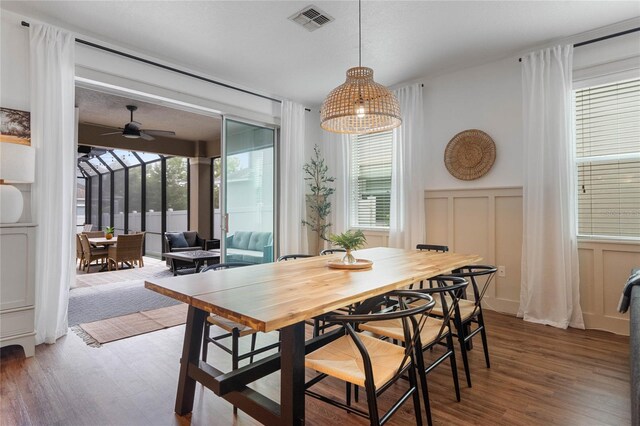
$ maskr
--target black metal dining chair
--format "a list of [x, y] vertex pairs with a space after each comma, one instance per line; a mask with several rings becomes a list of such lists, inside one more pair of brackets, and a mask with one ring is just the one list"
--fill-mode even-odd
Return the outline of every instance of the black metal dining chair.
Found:
[[[458, 308], [451, 317], [456, 330], [455, 335], [459, 341], [460, 349], [463, 361], [468, 386], [471, 387], [471, 377], [468, 359], [468, 352], [471, 348], [472, 338], [478, 334], [481, 335], [484, 351], [486, 366], [490, 369], [490, 363], [486, 331], [481, 302], [488, 288], [493, 281], [497, 268], [490, 265], [469, 265], [454, 271], [449, 275], [466, 279], [471, 283], [471, 287], [473, 291], [473, 299], [465, 298], [460, 299], [458, 303]], [[435, 306], [432, 311], [433, 315], [443, 316], [442, 308], [437, 301]]]
[[[432, 279], [438, 286], [414, 291], [432, 296], [435, 300], [439, 300], [439, 306], [443, 307], [444, 315], [440, 318], [431, 317], [421, 329], [420, 336], [422, 347], [421, 356], [417, 358], [417, 365], [422, 388], [423, 398], [428, 424], [432, 425], [432, 420], [427, 382], [427, 375], [439, 365], [449, 359], [457, 402], [461, 400], [456, 360], [454, 342], [449, 320], [458, 308], [458, 302], [469, 282], [463, 278], [450, 276], [439, 276]], [[404, 344], [404, 335], [401, 322], [398, 319], [359, 324], [359, 329], [387, 339]], [[438, 345], [444, 346], [445, 351], [434, 360], [425, 365], [424, 354]], [[417, 302], [411, 302], [409, 306], [417, 306]]]
[[[202, 360], [206, 362], [208, 354], [208, 343], [213, 344], [231, 355], [232, 359], [232, 370], [238, 369], [240, 361], [249, 358], [249, 363], [253, 363], [254, 356], [272, 349], [278, 349], [280, 344], [280, 339], [276, 342], [256, 349], [256, 340], [258, 331], [252, 328], [214, 314], [212, 314], [207, 317], [204, 327], [202, 350]], [[235, 262], [210, 265], [200, 271], [201, 273], [247, 266], [250, 264]], [[239, 338], [251, 335], [251, 345], [250, 350], [242, 354], [239, 353]], [[225, 333], [211, 337], [211, 326], [215, 326], [225, 331]], [[220, 341], [231, 337], [231, 348]], [[234, 406], [234, 414], [237, 413], [237, 407]]]
[[450, 248], [446, 245], [423, 244], [417, 244], [416, 249], [422, 251], [446, 252], [448, 252]]
[[331, 248], [329, 249], [324, 249], [318, 254], [323, 255], [328, 255], [338, 253], [346, 253], [346, 250], [342, 248]]
[[[416, 425], [422, 425], [422, 419], [416, 369], [418, 361], [416, 348], [421, 348], [420, 331], [428, 317], [428, 313], [435, 304], [430, 295], [407, 290], [395, 290], [383, 296], [367, 300], [360, 304], [353, 315], [335, 315], [326, 319], [341, 325], [341, 329], [331, 332], [343, 335], [305, 356], [305, 367], [320, 373], [306, 384], [306, 394], [317, 399], [368, 419], [371, 425], [383, 425], [411, 396], [413, 399]], [[312, 391], [311, 387], [328, 377], [332, 377], [347, 382], [347, 400], [352, 385], [364, 387], [367, 394], [368, 412], [331, 397]], [[357, 331], [359, 324], [394, 320], [400, 320], [403, 338], [405, 345], [401, 346], [370, 336], [366, 333]], [[409, 379], [409, 387], [387, 412], [380, 416], [377, 402], [377, 398], [406, 374]], [[421, 300], [425, 303], [409, 307], [408, 301]]]
[[313, 257], [313, 255], [305, 254], [290, 254], [288, 255], [284, 255], [277, 258], [277, 262], [292, 260], [298, 259], [305, 258]]

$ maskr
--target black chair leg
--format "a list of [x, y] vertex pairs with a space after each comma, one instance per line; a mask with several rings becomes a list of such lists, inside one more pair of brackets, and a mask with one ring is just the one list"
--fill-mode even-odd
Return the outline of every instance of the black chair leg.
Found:
[[358, 385], [354, 385], [354, 398], [356, 403], [359, 402], [359, 387]]
[[[417, 379], [416, 375], [415, 360], [414, 361], [408, 371], [410, 386], [414, 389], [413, 394], [413, 398], [416, 420], [416, 426], [422, 426], [422, 418], [420, 404], [420, 396], [419, 396]], [[427, 415], [429, 426], [431, 426], [430, 411]], [[422, 356], [421, 352], [418, 356]]]
[[424, 358], [421, 352], [420, 355], [416, 357], [416, 366], [418, 370], [418, 376], [420, 380], [425, 408], [428, 424], [430, 426], [431, 426], [432, 422], [429, 397], [428, 387], [426, 377], [426, 368], [424, 362]]
[[346, 388], [346, 405], [349, 406], [351, 405], [351, 383], [347, 382], [345, 382]]
[[468, 359], [467, 349], [465, 339], [464, 331], [464, 327], [462, 325], [458, 330], [458, 338], [459, 342], [464, 366], [467, 382], [468, 387], [472, 387], [471, 383], [470, 370]]
[[[238, 362], [239, 352], [238, 344], [239, 338], [239, 328], [233, 328], [232, 331], [232, 370], [237, 370], [238, 368], [239, 360]], [[237, 416], [237, 408], [235, 405], [233, 408], [233, 414]]]
[[481, 312], [478, 316], [478, 324], [480, 328], [481, 326], [481, 336], [483, 345], [486, 364], [487, 368], [490, 368], [490, 361], [487, 341], [486, 330], [485, 326], [484, 325], [483, 315]]
[[453, 339], [451, 331], [447, 336], [447, 348], [451, 353], [450, 357], [450, 362], [452, 373], [452, 377], [453, 379], [456, 396], [457, 401], [460, 402], [461, 400], [459, 381], [458, 377], [457, 364]]
[[[464, 335], [466, 336], [470, 335], [472, 330], [471, 328], [471, 324], [469, 323], [468, 323], [463, 326], [464, 328]], [[473, 343], [472, 339], [468, 339], [470, 340], [466, 341], [466, 345], [467, 351], [471, 351], [473, 348]]]
[[208, 353], [208, 339], [210, 336], [210, 326], [208, 321], [206, 321], [204, 327], [203, 339], [202, 346], [202, 359], [205, 363], [206, 362]]
[[250, 357], [250, 363], [253, 363], [254, 356], [253, 353], [255, 350], [256, 343], [257, 333], [253, 333], [251, 339], [251, 351], [252, 355]]
[[369, 386], [365, 386], [367, 395], [367, 400], [369, 412], [370, 424], [373, 425], [380, 425], [380, 422], [377, 405], [377, 399], [375, 391], [373, 388], [372, 384], [367, 385]]

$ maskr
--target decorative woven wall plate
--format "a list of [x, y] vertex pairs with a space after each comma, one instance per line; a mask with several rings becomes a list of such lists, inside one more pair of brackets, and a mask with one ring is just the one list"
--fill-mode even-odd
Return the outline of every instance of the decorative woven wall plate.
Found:
[[450, 174], [459, 179], [464, 180], [474, 180], [486, 174], [491, 168], [495, 161], [496, 155], [496, 149], [495, 144], [491, 137], [483, 131], [475, 129], [469, 129], [461, 132], [455, 135], [450, 141], [445, 149], [444, 158], [446, 167]]

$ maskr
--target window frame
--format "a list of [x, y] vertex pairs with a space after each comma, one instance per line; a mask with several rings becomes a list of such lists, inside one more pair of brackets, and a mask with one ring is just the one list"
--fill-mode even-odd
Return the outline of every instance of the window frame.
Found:
[[392, 178], [393, 146], [395, 138], [393, 130], [369, 134], [353, 135], [349, 136], [349, 159], [348, 163], [349, 173], [349, 193], [348, 202], [349, 202], [348, 217], [349, 229], [359, 229], [365, 231], [381, 233], [388, 233], [390, 229], [390, 217], [386, 225], [381, 226], [369, 225], [363, 225], [357, 223], [358, 211], [355, 204], [356, 194], [354, 194], [355, 184], [358, 178], [358, 174], [354, 171], [354, 149], [357, 138], [366, 137], [383, 134], [389, 134], [390, 143], [389, 152], [389, 165], [390, 169], [389, 176], [389, 216], [390, 216], [391, 204]]
[[640, 78], [640, 68], [628, 68], [613, 72], [609, 72], [605, 74], [592, 75], [586, 75], [574, 80], [572, 86], [572, 96], [571, 100], [572, 116], [572, 131], [574, 136], [573, 151], [573, 158], [575, 185], [575, 202], [574, 211], [576, 236], [580, 242], [604, 242], [628, 244], [636, 244], [640, 241], [640, 237], [617, 235], [604, 235], [580, 234], [579, 207], [579, 165], [585, 163], [603, 163], [613, 160], [632, 160], [640, 158], [640, 152], [631, 154], [596, 155], [585, 157], [578, 157], [577, 137], [576, 134], [577, 129], [576, 106], [576, 93], [585, 89], [619, 83]]

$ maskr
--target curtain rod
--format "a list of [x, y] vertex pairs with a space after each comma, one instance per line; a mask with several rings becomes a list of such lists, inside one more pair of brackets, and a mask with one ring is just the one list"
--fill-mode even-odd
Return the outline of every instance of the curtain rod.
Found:
[[[574, 49], [575, 48], [591, 44], [609, 39], [614, 38], [628, 34], [640, 31], [640, 27], [636, 27], [631, 29], [616, 33], [596, 38], [592, 39], [586, 41], [573, 44]], [[522, 63], [522, 58], [519, 58], [518, 61]]]
[[[279, 103], [282, 103], [282, 100], [274, 98], [254, 92], [211, 79], [166, 65], [146, 59], [130, 54], [104, 46], [84, 40], [79, 38], [75, 38], [75, 42], [101, 50], [118, 55], [154, 66], [177, 73], [193, 78], [213, 84], [248, 94], [265, 99]], [[30, 23], [22, 20], [21, 25], [25, 27], [30, 27]], [[307, 108], [304, 110], [310, 112], [311, 110]]]

